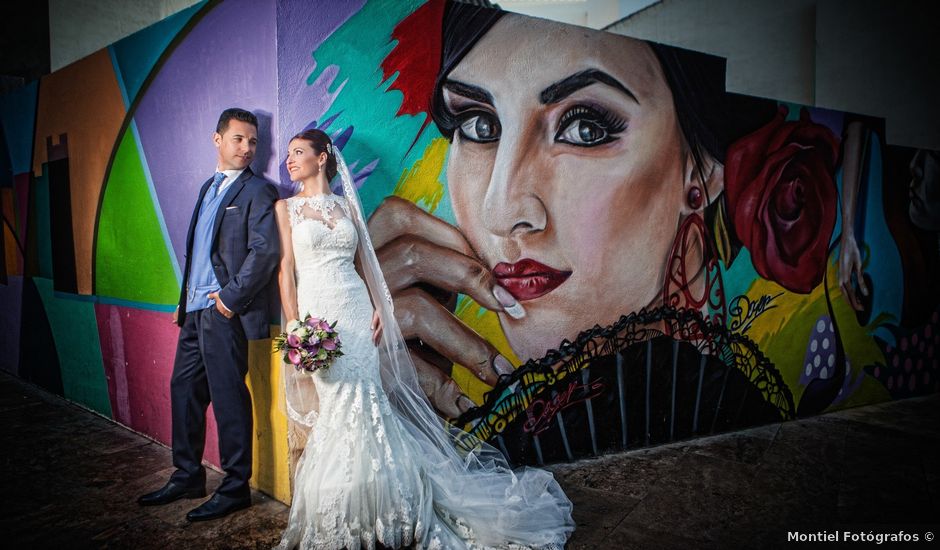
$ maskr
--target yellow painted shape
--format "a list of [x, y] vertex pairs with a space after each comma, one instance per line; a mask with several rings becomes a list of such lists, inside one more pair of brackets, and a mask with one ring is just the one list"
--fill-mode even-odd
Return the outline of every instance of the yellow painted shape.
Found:
[[[822, 315], [828, 315], [825, 298], [824, 286], [820, 283], [810, 294], [800, 294], [787, 291], [772, 281], [758, 278], [746, 293], [749, 300], [758, 300], [761, 296], [782, 294], [771, 303], [776, 307], [765, 312], [754, 320], [746, 335], [756, 342], [759, 348], [776, 367], [798, 403], [804, 388], [799, 383], [807, 346], [817, 318]], [[867, 326], [860, 326], [857, 322], [854, 312], [843, 295], [838, 280], [837, 256], [833, 255], [827, 266], [827, 279], [835, 317], [846, 354], [851, 366], [853, 378], [859, 374], [864, 366], [878, 362], [885, 363], [885, 357], [871, 335], [879, 323], [885, 322], [884, 318], [873, 318]], [[859, 389], [838, 405], [836, 409], [883, 401], [890, 398], [885, 389], [874, 379], [866, 377]]]
[[[514, 366], [518, 366], [519, 360], [511, 348], [499, 322], [498, 314], [481, 306], [468, 296], [460, 296], [454, 315], [496, 348], [498, 352], [508, 359]], [[470, 399], [478, 404], [482, 404], [484, 394], [493, 388], [483, 382], [463, 366], [455, 363], [452, 372], [452, 377]]]
[[[287, 434], [287, 419], [283, 393], [283, 366], [279, 356], [273, 352], [271, 339], [249, 341], [249, 359], [248, 386], [252, 396], [254, 413], [253, 472], [251, 486], [289, 505], [291, 499], [290, 488], [289, 456]], [[279, 332], [279, 327], [272, 327], [272, 336]]]
[[435, 138], [428, 144], [419, 160], [410, 168], [404, 170], [396, 185], [393, 194], [422, 206], [431, 214], [435, 211], [444, 193], [444, 185], [440, 180], [446, 159], [449, 143], [445, 138]]

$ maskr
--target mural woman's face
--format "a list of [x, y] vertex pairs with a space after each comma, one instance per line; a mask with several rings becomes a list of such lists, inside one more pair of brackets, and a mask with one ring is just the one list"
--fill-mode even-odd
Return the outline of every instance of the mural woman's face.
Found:
[[662, 289], [664, 267], [678, 227], [684, 183], [684, 149], [671, 94], [657, 59], [647, 44], [631, 39], [509, 15], [503, 17], [452, 71], [444, 85], [444, 104], [458, 122], [448, 162], [448, 184], [458, 225], [501, 284], [523, 304], [527, 314], [518, 320], [501, 313], [501, 322], [513, 348], [522, 359], [541, 356], [548, 349], [596, 324], [604, 325], [645, 306], [656, 305]]

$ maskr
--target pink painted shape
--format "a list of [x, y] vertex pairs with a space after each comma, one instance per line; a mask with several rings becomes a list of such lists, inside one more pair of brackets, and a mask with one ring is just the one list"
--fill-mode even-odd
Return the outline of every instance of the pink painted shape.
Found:
[[[171, 314], [112, 305], [96, 304], [95, 308], [103, 360], [112, 408], [115, 420], [166, 445], [171, 446], [171, 425], [170, 382], [179, 330], [171, 321]], [[219, 463], [216, 422], [210, 408], [207, 423], [205, 459], [218, 467]]]

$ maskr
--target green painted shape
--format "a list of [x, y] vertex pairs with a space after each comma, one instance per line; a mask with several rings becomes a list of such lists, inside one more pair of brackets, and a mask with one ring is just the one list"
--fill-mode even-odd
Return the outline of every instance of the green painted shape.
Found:
[[[53, 288], [53, 280], [46, 278], [33, 278], [46, 311], [59, 361], [64, 394], [65, 398], [83, 405], [107, 417], [113, 417], [101, 352], [97, 321], [93, 302], [56, 297]], [[40, 358], [32, 358], [26, 360], [43, 360]]]
[[49, 182], [47, 164], [43, 164], [43, 171], [42, 175], [34, 179], [32, 195], [32, 213], [30, 220], [35, 236], [36, 251], [38, 258], [39, 276], [51, 279], [53, 278], [51, 236], [50, 197]]
[[95, 252], [95, 291], [97, 295], [152, 304], [172, 305], [178, 301], [179, 287], [146, 179], [133, 132], [125, 131], [114, 160], [106, 185], [97, 227], [97, 246]]
[[[323, 42], [313, 54], [318, 66], [306, 81], [309, 86], [328, 66], [337, 65], [339, 70], [331, 89], [335, 90], [343, 82], [348, 81], [321, 121], [338, 114], [328, 131], [332, 133], [339, 128], [354, 127], [352, 137], [342, 152], [348, 164], [358, 161], [358, 169], [378, 158], [382, 159], [359, 192], [367, 215], [371, 213], [385, 197], [391, 195], [403, 171], [419, 160], [432, 139], [442, 137], [435, 125], [430, 122], [409, 153], [409, 148], [429, 114], [396, 116], [404, 95], [400, 91], [389, 89], [398, 75], [394, 74], [386, 82], [382, 81], [381, 63], [396, 44], [391, 35], [396, 25], [423, 4], [424, 0], [369, 2]], [[445, 185], [445, 194], [435, 215], [451, 222], [450, 201]], [[436, 27], [427, 32], [440, 32]]]

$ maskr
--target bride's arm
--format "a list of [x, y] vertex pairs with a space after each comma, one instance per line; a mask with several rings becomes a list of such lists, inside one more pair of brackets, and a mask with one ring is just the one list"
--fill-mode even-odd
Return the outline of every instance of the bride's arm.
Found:
[[[370, 327], [373, 332], [373, 338], [372, 336], [373, 343], [377, 345], [381, 336], [383, 328], [381, 318], [373, 300], [373, 316]], [[359, 253], [356, 253], [354, 260], [354, 266], [359, 277], [365, 282], [365, 279], [362, 267]], [[370, 295], [370, 302], [371, 300], [371, 292]]]
[[[295, 266], [291, 236], [291, 227], [286, 200], [279, 200], [275, 205], [275, 211], [280, 241], [281, 256], [278, 271], [279, 290], [282, 310], [286, 323], [295, 320], [299, 320], [295, 275]], [[286, 331], [286, 324], [282, 329]]]

